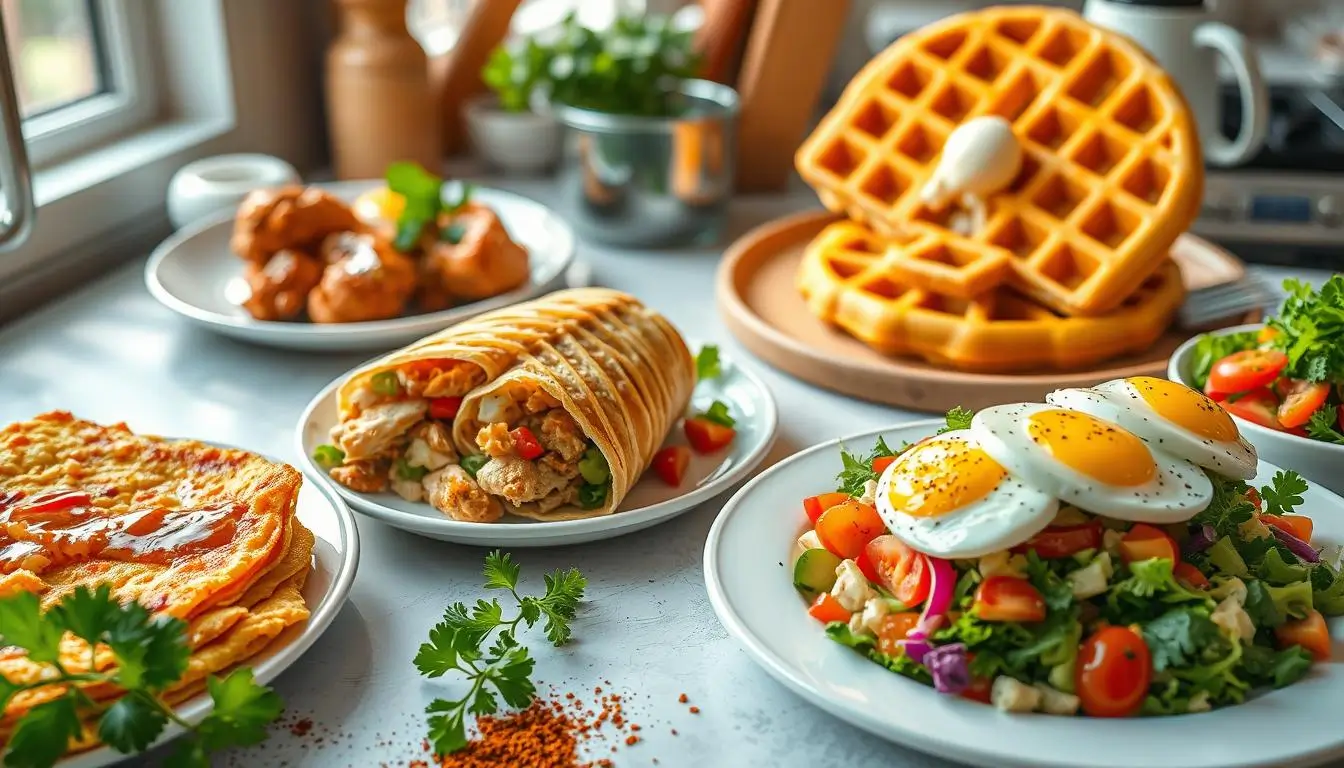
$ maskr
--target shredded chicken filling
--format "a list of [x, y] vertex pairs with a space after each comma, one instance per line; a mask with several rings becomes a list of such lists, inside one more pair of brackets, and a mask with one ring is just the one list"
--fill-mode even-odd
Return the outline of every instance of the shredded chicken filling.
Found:
[[488, 460], [478, 471], [476, 477], [481, 487], [515, 505], [534, 503], [540, 512], [545, 513], [564, 505], [599, 506], [609, 487], [609, 469], [599, 451], [590, 444], [577, 422], [554, 398], [542, 391], [531, 392], [519, 405], [517, 400], [498, 408], [503, 411], [522, 415], [510, 421], [495, 421], [482, 427], [477, 436], [477, 444]]

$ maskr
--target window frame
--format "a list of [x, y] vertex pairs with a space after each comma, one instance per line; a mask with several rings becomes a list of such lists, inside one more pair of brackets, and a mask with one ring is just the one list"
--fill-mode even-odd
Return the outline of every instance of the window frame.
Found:
[[28, 149], [30, 166], [36, 171], [148, 124], [157, 114], [160, 90], [151, 53], [149, 0], [91, 0], [93, 33], [105, 82], [104, 91], [23, 120], [23, 131]]

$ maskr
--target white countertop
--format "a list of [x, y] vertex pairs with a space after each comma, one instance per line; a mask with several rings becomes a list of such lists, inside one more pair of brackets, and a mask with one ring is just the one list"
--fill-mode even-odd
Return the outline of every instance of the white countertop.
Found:
[[[617, 766], [661, 766], [942, 766], [948, 764], [865, 734], [806, 704], [769, 678], [730, 640], [713, 615], [703, 589], [702, 542], [726, 495], [659, 527], [608, 541], [574, 547], [515, 551], [528, 587], [539, 585], [542, 572], [577, 565], [588, 578], [588, 599], [574, 625], [576, 642], [556, 652], [539, 632], [526, 638], [538, 659], [535, 678], [590, 698], [595, 685], [624, 694], [627, 717], [643, 726], [641, 743], [610, 753], [614, 738], [590, 755], [611, 758]], [[0, 330], [0, 424], [59, 408], [102, 423], [125, 421], [138, 432], [188, 436], [239, 445], [293, 462], [293, 435], [301, 410], [319, 389], [367, 356], [307, 355], [248, 346], [195, 329], [154, 302], [144, 287], [140, 260]], [[480, 566], [485, 550], [431, 541], [360, 518], [362, 560], [349, 602], [315, 646], [274, 684], [288, 706], [286, 720], [310, 718], [315, 728], [302, 738], [279, 726], [265, 745], [224, 755], [216, 764], [256, 766], [401, 766], [420, 755], [425, 703], [445, 692], [462, 695], [452, 682], [421, 680], [410, 660], [447, 604], [481, 597]], [[664, 313], [689, 337], [717, 342], [725, 353], [758, 371], [775, 392], [781, 417], [779, 441], [766, 464], [822, 440], [925, 416], [852, 400], [794, 380], [752, 359], [719, 322], [711, 284], [721, 249], [630, 253], [582, 245], [578, 257], [593, 266], [595, 282], [631, 292]], [[732, 211], [729, 239], [776, 215], [817, 205], [809, 195], [738, 200]], [[498, 184], [547, 202], [549, 183], [535, 181]], [[676, 700], [681, 692], [702, 709], [698, 716]]]

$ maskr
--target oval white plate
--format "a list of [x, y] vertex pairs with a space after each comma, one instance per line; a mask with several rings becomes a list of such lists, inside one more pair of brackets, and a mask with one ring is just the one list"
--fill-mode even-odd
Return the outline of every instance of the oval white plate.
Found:
[[[528, 249], [532, 274], [529, 283], [515, 291], [441, 311], [386, 320], [336, 324], [317, 324], [306, 322], [275, 322], [255, 320], [231, 298], [240, 290], [247, 291], [241, 277], [243, 262], [229, 249], [233, 212], [224, 212], [181, 230], [159, 245], [148, 260], [145, 277], [149, 292], [165, 306], [197, 325], [239, 340], [275, 347], [307, 350], [364, 351], [397, 347], [483, 312], [531, 298], [557, 285], [575, 254], [575, 237], [568, 224], [546, 207], [530, 199], [500, 190], [475, 188], [472, 198], [494, 209], [513, 238]], [[313, 185], [327, 190], [348, 201], [383, 182], [357, 181]]]
[[[764, 458], [774, 440], [777, 424], [776, 405], [766, 385], [753, 372], [722, 358], [723, 376], [697, 385], [691, 407], [701, 411], [715, 400], [723, 400], [736, 420], [737, 437], [726, 450], [705, 457], [694, 453], [681, 487], [672, 489], [651, 473], [646, 473], [614, 514], [587, 519], [545, 522], [507, 515], [498, 523], [476, 523], [451, 520], [428, 504], [409, 502], [392, 493], [360, 494], [333, 482], [311, 459], [314, 448], [329, 441], [330, 428], [337, 423], [336, 390], [345, 375], [328, 385], [308, 406], [298, 424], [296, 438], [301, 468], [308, 477], [330, 485], [355, 511], [398, 528], [431, 538], [472, 545], [517, 547], [562, 545], [605, 539], [647, 528], [680, 514], [726, 490], [749, 474]], [[665, 444], [686, 444], [679, 426], [672, 431]]]
[[[260, 653], [245, 663], [253, 669], [256, 681], [265, 684], [273, 680], [302, 656], [328, 627], [345, 602], [356, 574], [359, 558], [359, 541], [357, 528], [351, 511], [326, 483], [314, 483], [306, 477], [300, 490], [297, 511], [298, 519], [314, 533], [313, 566], [302, 591], [311, 615], [306, 622], [288, 628]], [[63, 759], [56, 768], [99, 768], [133, 758], [104, 746]], [[199, 722], [213, 709], [209, 695], [203, 694], [175, 707], [177, 715], [193, 725]], [[179, 726], [170, 725], [155, 745], [161, 744], [183, 733]]]
[[[1344, 637], [1344, 620], [1332, 620], [1336, 661], [1318, 665], [1308, 677], [1294, 685], [1256, 697], [1242, 705], [1197, 715], [1115, 720], [1039, 715], [1009, 715], [984, 704], [946, 695], [892, 673], [827, 638], [792, 585], [791, 550], [806, 521], [801, 512], [801, 499], [833, 488], [832, 480], [840, 470], [839, 444], [867, 452], [880, 434], [893, 447], [931, 435], [943, 422], [923, 421], [824, 443], [778, 463], [743, 487], [723, 509], [708, 535], [704, 558], [705, 580], [712, 607], [725, 628], [767, 672], [809, 702], [850, 723], [889, 740], [942, 757], [982, 765], [1087, 768], [1169, 765], [1187, 768], [1232, 768], [1313, 764], [1344, 753], [1344, 732], [1330, 725], [1324, 714], [1344, 709], [1344, 666], [1338, 639]], [[1305, 495], [1301, 511], [1314, 517], [1317, 537], [1344, 543], [1344, 500], [1315, 485]], [[1257, 482], [1266, 483], [1277, 468], [1261, 461]]]

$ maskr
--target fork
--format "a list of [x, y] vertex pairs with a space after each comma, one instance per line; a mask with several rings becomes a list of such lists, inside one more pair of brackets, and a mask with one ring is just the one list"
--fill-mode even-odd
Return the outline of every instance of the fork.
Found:
[[1189, 330], [1204, 329], [1219, 321], [1239, 317], [1254, 310], [1264, 310], [1278, 303], [1282, 297], [1267, 279], [1249, 272], [1246, 277], [1238, 281], [1218, 284], [1190, 292], [1178, 316], [1180, 326]]

